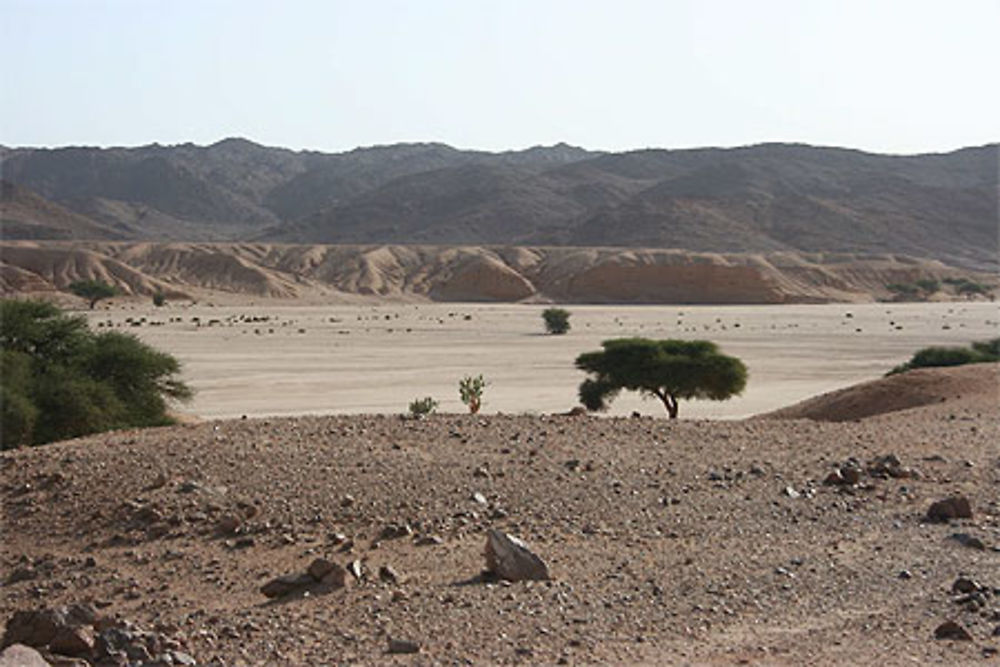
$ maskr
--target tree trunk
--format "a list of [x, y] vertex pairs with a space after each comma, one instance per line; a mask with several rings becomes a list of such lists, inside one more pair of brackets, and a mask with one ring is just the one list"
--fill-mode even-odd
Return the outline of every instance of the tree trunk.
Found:
[[671, 395], [665, 392], [657, 390], [655, 393], [661, 400], [664, 404], [670, 419], [677, 419], [678, 413], [678, 401]]

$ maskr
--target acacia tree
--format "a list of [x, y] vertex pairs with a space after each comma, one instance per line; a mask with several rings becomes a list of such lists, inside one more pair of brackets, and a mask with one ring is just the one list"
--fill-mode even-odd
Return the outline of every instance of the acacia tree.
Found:
[[93, 333], [82, 316], [68, 317], [52, 304], [38, 301], [0, 300], [0, 449], [44, 443], [111, 429], [163, 425], [174, 422], [167, 411], [169, 401], [190, 399], [192, 391], [179, 379], [180, 364], [172, 356], [149, 347], [133, 336], [117, 332]]
[[660, 398], [672, 420], [678, 417], [678, 400], [685, 399], [724, 400], [741, 393], [745, 387], [747, 379], [747, 369], [739, 359], [721, 354], [715, 344], [709, 341], [653, 340], [642, 338], [623, 338], [603, 341], [603, 350], [581, 354], [576, 360], [577, 368], [593, 375], [579, 386], [579, 400], [590, 410], [603, 410], [623, 388]]
[[71, 283], [68, 287], [69, 291], [76, 295], [88, 300], [90, 305], [90, 309], [93, 309], [98, 301], [115, 296], [118, 293], [114, 286], [99, 280], [86, 280]]

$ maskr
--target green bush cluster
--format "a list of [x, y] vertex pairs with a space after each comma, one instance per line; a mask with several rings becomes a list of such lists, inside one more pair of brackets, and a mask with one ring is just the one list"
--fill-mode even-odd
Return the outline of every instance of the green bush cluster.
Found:
[[569, 321], [571, 313], [563, 308], [551, 307], [543, 311], [542, 315], [547, 332], [554, 335], [561, 335], [566, 333], [570, 330], [570, 325]]
[[117, 332], [93, 333], [84, 318], [67, 316], [52, 304], [40, 301], [2, 300], [0, 304], [0, 448], [7, 449], [24, 445], [35, 445], [112, 429], [172, 424], [167, 412], [167, 400], [188, 400], [193, 393], [176, 376], [181, 368], [171, 355], [152, 349], [133, 336]]
[[896, 374], [917, 368], [955, 366], [973, 363], [980, 363], [1000, 361], [1000, 337], [985, 341], [974, 342], [968, 347], [945, 347], [939, 346], [924, 348], [915, 353], [909, 361], [893, 368], [886, 375]]

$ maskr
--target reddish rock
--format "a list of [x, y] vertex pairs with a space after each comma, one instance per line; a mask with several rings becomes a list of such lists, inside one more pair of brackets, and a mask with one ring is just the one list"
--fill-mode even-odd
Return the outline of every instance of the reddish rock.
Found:
[[49, 645], [50, 650], [54, 653], [77, 657], [84, 657], [92, 655], [95, 645], [94, 635], [90, 627], [86, 626], [70, 627], [66, 626], [59, 629]]

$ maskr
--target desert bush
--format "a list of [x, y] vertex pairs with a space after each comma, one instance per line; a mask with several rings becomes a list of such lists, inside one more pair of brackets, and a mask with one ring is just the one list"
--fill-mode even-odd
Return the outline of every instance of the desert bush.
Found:
[[98, 301], [115, 296], [118, 293], [115, 287], [102, 281], [96, 280], [86, 280], [73, 282], [68, 286], [68, 290], [72, 293], [88, 300], [92, 310]]
[[167, 414], [168, 400], [188, 400], [192, 395], [190, 389], [176, 377], [180, 370], [179, 363], [170, 355], [151, 348], [130, 335], [114, 332], [94, 334], [82, 317], [69, 317], [51, 304], [37, 301], [2, 300], [0, 304], [0, 390], [3, 429], [0, 433], [0, 448], [39, 444], [117, 428], [153, 426], [173, 423]]
[[1000, 361], [1000, 337], [985, 341], [974, 342], [968, 347], [951, 347], [937, 346], [924, 348], [915, 353], [908, 362], [898, 365], [889, 371], [886, 375], [896, 374], [917, 368], [958, 366], [973, 363], [983, 363]]
[[553, 307], [543, 311], [542, 315], [545, 325], [546, 331], [550, 334], [559, 335], [567, 333], [570, 328], [569, 320], [571, 313], [565, 309]]
[[747, 369], [739, 359], [721, 354], [715, 344], [709, 341], [655, 340], [640, 338], [623, 338], [604, 341], [602, 351], [584, 353], [576, 359], [576, 367], [593, 375], [579, 386], [579, 399], [588, 410], [603, 410], [623, 388], [659, 398], [663, 403], [671, 419], [678, 417], [678, 399], [697, 399], [724, 400], [741, 393], [747, 382]]
[[409, 405], [409, 412], [412, 417], [417, 418], [423, 417], [434, 413], [439, 405], [437, 401], [431, 397], [425, 397], [423, 398], [413, 400]]
[[916, 281], [915, 284], [919, 289], [929, 295], [933, 294], [939, 291], [941, 287], [941, 282], [935, 279], [928, 278], [926, 279], [921, 279]]
[[467, 376], [459, 381], [459, 390], [460, 398], [463, 404], [467, 405], [471, 414], [477, 414], [481, 407], [482, 397], [485, 387], [488, 385], [481, 374], [475, 377]]
[[153, 294], [152, 299], [154, 306], [161, 307], [165, 305], [166, 301], [166, 295], [162, 292], [158, 291]]

